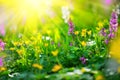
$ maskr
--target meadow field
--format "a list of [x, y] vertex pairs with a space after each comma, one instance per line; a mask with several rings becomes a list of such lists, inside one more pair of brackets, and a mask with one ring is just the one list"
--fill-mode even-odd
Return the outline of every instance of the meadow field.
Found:
[[0, 0], [0, 80], [120, 80], [120, 28], [119, 30], [120, 22], [120, 0], [9, 0], [11, 1], [4, 0]]

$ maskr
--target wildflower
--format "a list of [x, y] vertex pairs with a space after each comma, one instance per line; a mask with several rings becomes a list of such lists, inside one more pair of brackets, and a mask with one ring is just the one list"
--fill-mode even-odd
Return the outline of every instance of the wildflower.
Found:
[[86, 37], [86, 32], [87, 30], [86, 29], [82, 29], [81, 35], [82, 37]]
[[77, 70], [74, 70], [75, 75], [76, 74], [80, 74], [79, 75], [84, 73], [80, 72], [82, 71], [75, 69]]
[[115, 37], [115, 34], [113, 32], [108, 34], [108, 39], [111, 39]]
[[0, 67], [0, 71], [5, 71], [7, 69], [4, 67]]
[[53, 72], [55, 72], [59, 71], [62, 67], [61, 65], [55, 65], [52, 69]]
[[84, 72], [82, 73], [86, 72], [90, 72], [92, 70], [84, 67], [81, 69], [81, 72]]
[[23, 50], [17, 50], [17, 52], [19, 55], [23, 54]]
[[3, 51], [5, 46], [5, 44], [1, 39], [0, 41], [0, 51]]
[[74, 43], [70, 42], [70, 46], [73, 46], [73, 44]]
[[85, 47], [87, 45], [85, 41], [83, 41], [82, 40], [81, 45]]
[[10, 48], [11, 51], [14, 51], [16, 49], [14, 48]]
[[96, 42], [94, 41], [89, 41], [85, 44], [88, 46], [92, 46], [96, 44]]
[[91, 35], [91, 30], [86, 33], [89, 35]]
[[105, 39], [105, 43], [108, 44], [109, 42], [109, 40], [107, 39]]
[[45, 43], [44, 46], [47, 47], [48, 45], [48, 43]]
[[95, 29], [99, 31], [101, 29], [99, 27], [95, 27], [97, 28]]
[[69, 19], [70, 13], [69, 9], [67, 8], [69, 7], [62, 7], [61, 11], [62, 9], [62, 18], [63, 18], [65, 23], [67, 23]]
[[106, 36], [107, 35], [105, 31], [105, 28], [102, 28], [100, 32], [100, 33], [102, 36]]
[[79, 34], [79, 31], [75, 31], [74, 34], [77, 35]]
[[96, 76], [95, 80], [105, 80], [103, 76], [104, 75], [100, 75]]
[[101, 22], [98, 22], [98, 27], [101, 28], [103, 27], [103, 22], [99, 21]]
[[71, 20], [70, 18], [68, 22], [69, 28], [68, 34], [70, 34], [68, 35], [75, 33], [73, 32], [74, 30], [74, 26], [72, 21]]
[[59, 55], [58, 54], [58, 50], [54, 50], [56, 51], [52, 51], [52, 55], [55, 56]]
[[34, 68], [37, 68], [41, 70], [43, 69], [43, 66], [39, 64], [36, 63], [32, 65]]
[[5, 35], [5, 31], [4, 26], [3, 24], [0, 24], [0, 35], [4, 36]]
[[3, 66], [3, 61], [1, 57], [0, 60], [0, 67]]
[[83, 64], [87, 63], [86, 62], [86, 58], [85, 57], [81, 57], [80, 60], [82, 63]]

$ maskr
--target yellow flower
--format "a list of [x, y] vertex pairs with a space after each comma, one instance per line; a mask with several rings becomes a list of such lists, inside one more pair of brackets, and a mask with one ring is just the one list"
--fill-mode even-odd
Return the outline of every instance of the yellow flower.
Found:
[[47, 47], [48, 45], [48, 43], [45, 43], [44, 46]]
[[4, 67], [0, 67], [0, 71], [5, 71], [7, 69]]
[[55, 65], [52, 69], [53, 72], [55, 72], [59, 71], [62, 67], [61, 65]]
[[23, 54], [23, 50], [17, 50], [17, 52], [19, 55]]
[[11, 51], [14, 51], [16, 49], [14, 48], [10, 48]]
[[18, 42], [13, 42], [13, 45], [16, 46], [20, 43]]
[[103, 22], [99, 21], [101, 22], [98, 22], [98, 25], [101, 29], [103, 26]]
[[99, 27], [95, 27], [97, 28], [95, 29], [99, 31], [101, 29]]
[[86, 46], [86, 42], [84, 40], [83, 42], [82, 40], [81, 45], [85, 47]]
[[39, 64], [36, 63], [32, 65], [34, 68], [37, 68], [41, 70], [43, 69], [43, 66]]
[[95, 80], [105, 80], [103, 76], [104, 75], [100, 75], [96, 76]]
[[82, 37], [86, 37], [86, 32], [87, 30], [86, 29], [82, 29], [81, 35]]
[[86, 33], [87, 30], [86, 29], [82, 29], [82, 32], [85, 33]]
[[91, 30], [87, 32], [89, 36], [90, 35], [91, 35]]
[[79, 31], [75, 31], [74, 34], [77, 35], [79, 34]]
[[52, 55], [55, 56], [59, 55], [58, 54], [58, 50], [54, 50], [56, 51], [52, 51]]

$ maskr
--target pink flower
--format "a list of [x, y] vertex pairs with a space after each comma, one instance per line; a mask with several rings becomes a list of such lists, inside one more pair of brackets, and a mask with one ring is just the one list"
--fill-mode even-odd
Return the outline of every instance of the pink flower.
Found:
[[110, 5], [112, 2], [112, 0], [105, 0], [105, 4]]
[[5, 46], [5, 44], [1, 39], [0, 41], [0, 51], [3, 51]]
[[4, 36], [5, 34], [5, 29], [3, 24], [0, 24], [0, 35]]
[[0, 60], [0, 67], [3, 66], [3, 62], [1, 57]]

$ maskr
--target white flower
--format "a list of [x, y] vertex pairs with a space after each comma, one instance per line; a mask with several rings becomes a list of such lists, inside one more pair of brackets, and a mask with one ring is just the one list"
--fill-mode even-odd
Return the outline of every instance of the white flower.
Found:
[[15, 72], [17, 73], [8, 74], [9, 77], [12, 77], [20, 75], [20, 73]]
[[74, 73], [77, 74], [84, 74], [79, 70], [74, 70]]
[[96, 45], [96, 42], [94, 41], [88, 41], [87, 44], [87, 46], [91, 46]]
[[69, 9], [67, 8], [69, 7], [64, 7], [64, 6], [61, 8], [62, 12], [62, 18], [64, 19], [65, 23], [67, 23], [69, 19], [70, 13]]
[[46, 40], [50, 40], [52, 39], [48, 36], [46, 36]]
[[76, 73], [72, 72], [67, 72], [67, 75], [74, 75]]

